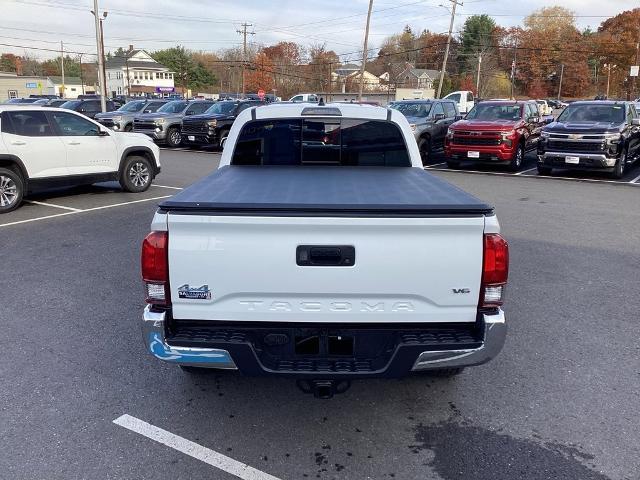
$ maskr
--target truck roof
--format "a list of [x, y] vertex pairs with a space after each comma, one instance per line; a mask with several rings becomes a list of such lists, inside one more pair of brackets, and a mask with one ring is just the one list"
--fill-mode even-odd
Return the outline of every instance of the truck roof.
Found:
[[380, 216], [385, 217], [406, 216], [416, 217], [442, 215], [462, 216], [492, 214], [494, 208], [471, 195], [421, 169], [408, 167], [281, 166], [226, 166], [197, 182], [188, 188], [160, 204], [161, 211], [203, 211], [221, 215], [282, 216]]

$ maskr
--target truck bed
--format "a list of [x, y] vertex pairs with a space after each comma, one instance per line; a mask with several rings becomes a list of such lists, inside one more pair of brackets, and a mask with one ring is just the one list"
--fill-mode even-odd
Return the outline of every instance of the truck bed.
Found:
[[198, 181], [185, 190], [160, 204], [161, 211], [166, 212], [202, 213], [207, 212], [218, 215], [287, 216], [408, 216], [412, 217], [488, 215], [493, 213], [493, 207], [469, 194], [421, 169], [404, 167], [262, 166], [227, 166]]

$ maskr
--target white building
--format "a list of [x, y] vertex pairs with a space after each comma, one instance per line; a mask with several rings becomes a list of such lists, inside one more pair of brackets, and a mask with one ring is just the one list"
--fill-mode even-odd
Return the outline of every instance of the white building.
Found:
[[107, 60], [105, 67], [107, 91], [109, 96], [122, 95], [136, 96], [146, 94], [153, 94], [165, 96], [177, 92], [174, 83], [174, 73], [163, 65], [155, 61], [145, 50], [131, 48], [126, 53], [126, 57], [113, 57]]
[[[64, 98], [75, 99], [80, 95], [84, 94], [88, 91], [95, 92], [95, 87], [84, 85], [82, 81], [79, 77], [70, 77], [65, 77], [64, 90]], [[50, 76], [49, 78], [54, 85], [56, 94], [61, 95], [62, 93], [62, 76]]]

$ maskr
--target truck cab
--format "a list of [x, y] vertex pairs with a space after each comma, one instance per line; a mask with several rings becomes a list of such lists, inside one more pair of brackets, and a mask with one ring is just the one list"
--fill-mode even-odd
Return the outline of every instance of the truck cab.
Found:
[[456, 91], [449, 94], [442, 99], [446, 100], [450, 100], [456, 102], [458, 107], [459, 112], [465, 114], [471, 111], [476, 104], [473, 92], [471, 91]]

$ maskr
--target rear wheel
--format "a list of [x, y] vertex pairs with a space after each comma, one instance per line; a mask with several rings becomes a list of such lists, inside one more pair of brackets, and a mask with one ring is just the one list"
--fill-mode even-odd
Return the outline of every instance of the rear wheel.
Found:
[[174, 148], [179, 146], [182, 140], [180, 130], [175, 127], [170, 127], [167, 132], [166, 142], [168, 146]]
[[553, 168], [549, 167], [538, 165], [537, 168], [538, 174], [542, 176], [546, 176], [551, 175], [552, 171], [552, 169]]
[[427, 165], [431, 158], [432, 154], [432, 150], [431, 139], [429, 136], [424, 136], [426, 137], [421, 138], [418, 144], [419, 150], [423, 165]]
[[24, 192], [24, 183], [21, 175], [13, 170], [5, 168], [0, 168], [0, 213], [7, 213], [17, 208], [21, 204]]
[[525, 152], [524, 144], [520, 144], [517, 149], [511, 161], [509, 166], [511, 171], [515, 172], [520, 170], [522, 166], [524, 160]]
[[125, 161], [121, 172], [119, 181], [122, 188], [128, 192], [138, 193], [146, 191], [150, 186], [153, 178], [151, 166], [149, 160], [141, 156], [135, 155], [130, 155]]
[[627, 151], [626, 148], [621, 154], [612, 173], [612, 177], [616, 179], [621, 179], [624, 175], [626, 169]]

